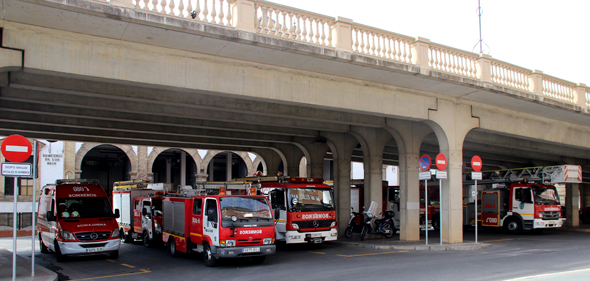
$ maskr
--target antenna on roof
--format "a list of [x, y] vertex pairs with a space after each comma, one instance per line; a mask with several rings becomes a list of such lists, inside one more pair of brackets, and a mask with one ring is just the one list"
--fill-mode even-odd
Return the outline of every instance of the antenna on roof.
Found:
[[483, 42], [482, 38], [481, 23], [481, 17], [483, 13], [483, 10], [481, 9], [480, 0], [478, 0], [478, 7], [476, 11], [479, 18], [479, 40], [477, 44], [473, 47], [473, 51], [475, 51], [476, 48], [479, 44], [479, 53], [482, 54], [484, 53], [484, 49], [483, 48], [485, 44], [487, 54], [489, 54], [489, 46]]

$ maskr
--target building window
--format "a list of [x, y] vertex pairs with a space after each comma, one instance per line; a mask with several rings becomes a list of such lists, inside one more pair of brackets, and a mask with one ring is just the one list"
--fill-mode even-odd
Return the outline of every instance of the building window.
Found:
[[9, 196], [13, 196], [15, 190], [19, 190], [17, 195], [33, 195], [33, 179], [23, 179], [19, 178], [18, 183], [19, 186], [16, 188], [14, 186], [14, 178], [10, 177], [7, 177], [5, 181], [5, 195]]

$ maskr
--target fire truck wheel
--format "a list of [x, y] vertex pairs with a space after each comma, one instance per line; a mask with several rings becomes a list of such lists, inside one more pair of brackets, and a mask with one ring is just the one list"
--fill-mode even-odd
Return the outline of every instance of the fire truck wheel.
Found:
[[361, 233], [361, 239], [359, 240], [363, 241], [368, 231], [368, 227], [364, 226], [363, 227]]
[[54, 247], [56, 256], [56, 260], [57, 262], [61, 262], [65, 261], [65, 257], [62, 253], [56, 240], [54, 243]]
[[176, 245], [173, 237], [170, 237], [167, 243], [166, 244], [168, 252], [172, 257], [177, 257], [181, 254], [176, 250]]
[[518, 234], [522, 231], [522, 227], [520, 222], [518, 219], [514, 218], [509, 218], [506, 223], [505, 226], [506, 231], [510, 233], [511, 234]]
[[350, 226], [345, 229], [345, 233], [344, 233], [346, 238], [351, 238], [353, 234], [353, 231], [352, 226]]
[[152, 242], [149, 237], [149, 233], [146, 231], [144, 231], [142, 235], [142, 239], [144, 246], [148, 247], [148, 248], [152, 246]]
[[257, 264], [263, 263], [265, 260], [266, 256], [257, 256], [255, 257], [251, 257], [252, 261]]
[[436, 230], [440, 230], [440, 222], [439, 218], [434, 218], [432, 224], [433, 224], [433, 228]]
[[209, 267], [213, 267], [217, 266], [218, 262], [218, 259], [213, 256], [210, 246], [207, 244], [205, 244], [204, 247], [203, 253], [203, 257], [205, 265]]
[[129, 230], [129, 232], [125, 232], [124, 229], [121, 229], [121, 235], [124, 243], [129, 243], [133, 242], [133, 235], [132, 230]]
[[45, 254], [49, 252], [47, 247], [44, 244], [41, 237], [41, 234], [39, 234], [40, 251]]

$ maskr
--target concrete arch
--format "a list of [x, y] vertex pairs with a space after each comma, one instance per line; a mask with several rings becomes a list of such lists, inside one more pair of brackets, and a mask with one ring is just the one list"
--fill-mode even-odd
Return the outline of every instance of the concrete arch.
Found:
[[[208, 150], [208, 151], [205, 157], [202, 161], [202, 166], [205, 170], [208, 167], [212, 159], [217, 155], [221, 153], [228, 152], [230, 152], [237, 155], [243, 160], [246, 165], [248, 171], [248, 175], [251, 175], [256, 172], [257, 163], [254, 167], [254, 162], [249, 158], [248, 152], [233, 151], [217, 150]], [[260, 156], [255, 153], [257, 157], [256, 158], [257, 160]]]
[[266, 163], [262, 157], [256, 153], [253, 153], [257, 156], [255, 159], [252, 163], [252, 170], [249, 170], [247, 174], [252, 175], [257, 172], [257, 167], [260, 165], [258, 164], [262, 164], [263, 168], [263, 174], [266, 174], [267, 170], [267, 166]]
[[149, 155], [147, 161], [148, 161], [147, 166], [147, 171], [151, 176], [152, 174], [153, 165], [157, 157], [163, 152], [169, 149], [178, 149], [183, 151], [190, 155], [195, 163], [198, 172], [200, 166], [199, 164], [200, 162], [202, 166], [202, 161], [197, 149], [187, 149], [177, 148], [167, 147], [169, 148], [163, 147], [154, 147], [150, 154]]
[[81, 174], [82, 170], [82, 162], [86, 154], [91, 150], [98, 146], [105, 145], [113, 146], [118, 148], [126, 154], [129, 159], [131, 167], [130, 175], [136, 175], [138, 171], [138, 157], [134, 150], [132, 146], [128, 145], [109, 144], [99, 143], [84, 143], [81, 147], [76, 154], [75, 159], [75, 175], [71, 175], [70, 171], [66, 172], [66, 176], [71, 176], [74, 178], [79, 178]]

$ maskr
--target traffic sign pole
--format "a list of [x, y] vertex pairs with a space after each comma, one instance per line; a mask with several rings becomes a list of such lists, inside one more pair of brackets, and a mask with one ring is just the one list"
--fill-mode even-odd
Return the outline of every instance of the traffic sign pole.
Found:
[[36, 191], [36, 180], [38, 171], [37, 166], [38, 141], [35, 141], [33, 147], [33, 180], [32, 213], [32, 237], [31, 244], [32, 242], [31, 253], [31, 277], [35, 277], [35, 243], [36, 215], [35, 217], [36, 212], [35, 208], [36, 198], [35, 199]]
[[12, 280], [15, 281], [16, 279], [16, 263], [17, 241], [17, 197], [18, 177], [14, 177], [14, 182], [13, 195], [14, 199], [13, 208], [13, 261], [12, 276]]
[[[439, 232], [440, 237], [439, 240], [440, 245], [442, 245], [442, 225], [441, 216], [443, 208], [442, 201], [442, 178], [439, 178]], [[445, 170], [447, 166], [447, 160], [445, 155], [441, 153], [437, 155], [436, 160], [435, 158], [437, 168], [441, 171]]]
[[425, 244], [428, 245], [428, 193], [427, 180], [424, 180], [425, 190], [424, 195], [425, 193]]
[[[475, 204], [474, 203], [475, 209], [475, 243], [478, 243], [478, 211], [477, 206], [478, 188], [477, 179], [475, 179], [475, 196], [474, 200]], [[481, 158], [477, 155], [476, 155], [472, 157], [471, 164], [473, 171], [477, 172], [481, 171], [482, 166], [483, 166]]]

